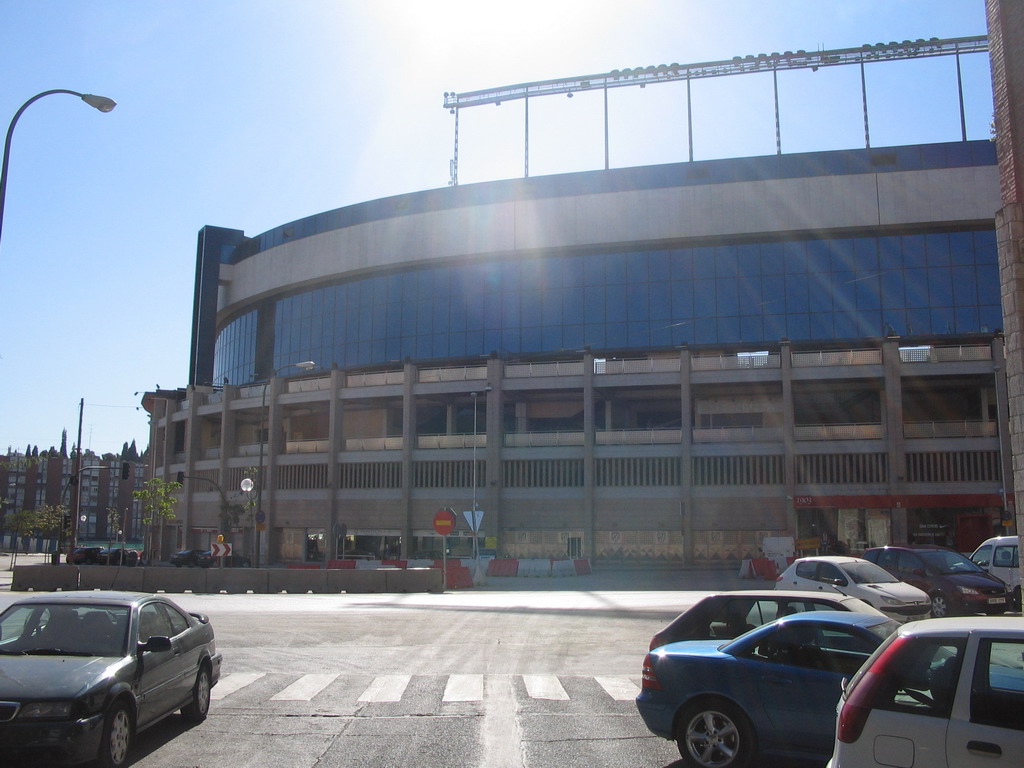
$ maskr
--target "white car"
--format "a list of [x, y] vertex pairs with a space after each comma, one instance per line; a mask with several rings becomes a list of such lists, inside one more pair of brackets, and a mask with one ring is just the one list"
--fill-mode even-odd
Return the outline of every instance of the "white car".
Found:
[[971, 617], [945, 618], [904, 624], [876, 650], [846, 687], [839, 704], [835, 749], [829, 768], [872, 768], [891, 765], [918, 768], [991, 768], [1019, 766], [1024, 755], [1024, 617]]
[[999, 578], [1007, 584], [1012, 593], [1013, 609], [1021, 610], [1021, 573], [1019, 555], [1019, 536], [1012, 535], [993, 537], [983, 542], [970, 557], [973, 562]]
[[931, 600], [924, 591], [897, 579], [884, 569], [863, 559], [849, 556], [814, 556], [797, 559], [777, 579], [775, 589], [835, 592], [863, 600], [896, 621], [904, 622], [928, 618], [931, 612]]

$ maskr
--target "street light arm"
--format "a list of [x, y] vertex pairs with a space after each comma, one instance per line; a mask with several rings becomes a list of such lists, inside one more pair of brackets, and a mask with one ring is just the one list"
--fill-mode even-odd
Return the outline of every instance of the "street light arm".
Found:
[[7, 183], [10, 149], [14, 130], [19, 119], [25, 110], [32, 104], [43, 97], [55, 94], [66, 94], [79, 97], [86, 103], [102, 112], [107, 113], [113, 110], [117, 103], [106, 97], [80, 93], [72, 90], [62, 89], [52, 89], [37, 94], [26, 101], [17, 111], [11, 121], [6, 135], [2, 163], [0, 167], [0, 236], [2, 236], [2, 229]]

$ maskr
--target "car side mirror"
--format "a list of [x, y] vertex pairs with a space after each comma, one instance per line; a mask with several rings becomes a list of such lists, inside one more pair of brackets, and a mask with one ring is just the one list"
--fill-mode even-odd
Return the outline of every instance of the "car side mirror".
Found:
[[201, 624], [209, 624], [209, 618], [205, 614], [193, 612], [190, 612], [190, 615], [194, 618]]
[[170, 638], [166, 636], [152, 636], [145, 642], [139, 642], [137, 647], [139, 652], [164, 652], [172, 650], [172, 644]]

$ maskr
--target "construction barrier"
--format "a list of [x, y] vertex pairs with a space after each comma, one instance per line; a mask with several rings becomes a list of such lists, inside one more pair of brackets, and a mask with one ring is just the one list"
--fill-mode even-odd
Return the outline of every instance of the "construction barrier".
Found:
[[327, 570], [328, 590], [332, 593], [381, 593], [387, 591], [386, 572], [382, 570], [352, 569], [345, 570]]
[[282, 592], [303, 594], [308, 592], [319, 593], [326, 593], [328, 588], [327, 570], [318, 568], [314, 569], [267, 569], [268, 593], [278, 593]]
[[77, 590], [79, 586], [79, 567], [70, 565], [29, 565], [27, 566], [14, 566], [11, 591], [36, 591]]
[[161, 592], [172, 593], [203, 593], [207, 592], [207, 569], [197, 568], [143, 568], [143, 582], [142, 591], [153, 593]]
[[95, 566], [81, 566], [79, 571], [80, 575], [78, 588], [82, 590], [111, 590], [137, 592], [144, 591], [144, 569], [135, 567], [111, 567]]
[[588, 575], [592, 574], [592, 570], [590, 561], [585, 559], [578, 559], [573, 561], [576, 573], [576, 575]]
[[551, 571], [550, 575], [553, 577], [560, 577], [575, 576], [576, 574], [575, 563], [570, 560], [553, 560], [551, 563]]
[[339, 569], [356, 569], [356, 560], [329, 560], [326, 567], [330, 570]]
[[233, 568], [226, 569], [209, 569], [207, 580], [207, 591], [211, 593], [244, 594], [251, 592], [255, 594], [264, 594], [268, 592], [268, 577], [269, 569]]
[[504, 558], [489, 560], [487, 572], [488, 576], [499, 577], [513, 577], [518, 575], [519, 563], [518, 559]]

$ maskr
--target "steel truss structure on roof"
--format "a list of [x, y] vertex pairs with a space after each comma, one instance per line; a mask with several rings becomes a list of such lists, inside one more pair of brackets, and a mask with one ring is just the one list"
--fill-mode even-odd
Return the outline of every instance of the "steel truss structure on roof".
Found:
[[809, 52], [805, 51], [738, 56], [728, 60], [690, 64], [676, 64], [629, 68], [597, 74], [524, 83], [461, 93], [445, 91], [443, 104], [455, 117], [455, 144], [449, 185], [458, 185], [459, 111], [466, 108], [522, 99], [526, 104], [526, 143], [524, 175], [529, 177], [529, 98], [565, 94], [571, 98], [575, 92], [604, 90], [605, 154], [605, 169], [609, 169], [608, 136], [608, 89], [684, 81], [687, 83], [687, 100], [689, 159], [693, 161], [691, 80], [768, 72], [773, 73], [777, 153], [781, 154], [777, 75], [779, 71], [853, 65], [860, 65], [865, 131], [865, 146], [870, 148], [870, 139], [864, 66], [873, 63], [943, 56], [956, 56], [962, 137], [966, 142], [966, 122], [964, 112], [960, 55], [988, 52], [988, 37], [983, 35], [948, 39], [933, 38], [874, 44], [859, 47]]

